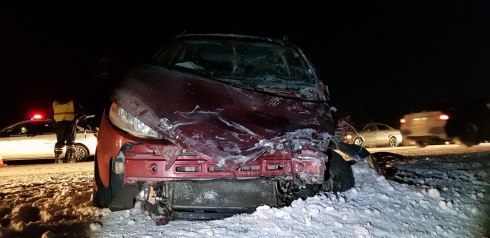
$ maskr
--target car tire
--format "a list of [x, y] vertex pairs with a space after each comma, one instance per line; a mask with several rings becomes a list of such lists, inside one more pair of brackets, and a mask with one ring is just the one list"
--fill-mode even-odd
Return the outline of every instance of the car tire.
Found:
[[362, 138], [358, 137], [357, 137], [353, 140], [353, 144], [363, 147], [364, 147], [364, 142]]
[[459, 138], [461, 142], [461, 145], [463, 145], [467, 147], [472, 147], [470, 146], [478, 145], [479, 143], [478, 127], [475, 124], [469, 123], [464, 126], [461, 136]]
[[392, 147], [396, 147], [398, 146], [398, 142], [396, 138], [397, 137], [391, 137], [389, 140], [389, 146]]
[[427, 143], [420, 141], [416, 141], [415, 144], [415, 146], [419, 148], [423, 148], [427, 146]]
[[97, 192], [94, 187], [93, 198], [93, 206], [100, 208], [108, 208], [112, 211], [117, 211], [126, 210], [134, 208], [136, 200], [136, 196], [140, 191], [139, 186], [135, 184], [136, 185], [126, 185], [123, 183], [124, 179], [124, 174], [117, 174], [113, 171], [112, 166], [112, 160], [110, 161], [109, 166], [110, 174], [109, 183], [109, 187], [105, 187], [102, 182], [98, 166], [97, 157], [95, 157], [94, 166], [94, 179], [97, 185]]
[[86, 161], [89, 156], [89, 151], [87, 147], [81, 144], [76, 144], [75, 147], [75, 151], [74, 155], [76, 160], [76, 162], [81, 162]]
[[351, 165], [347, 163], [341, 155], [332, 150], [328, 150], [327, 153], [328, 157], [328, 161], [326, 164], [326, 169], [325, 174], [324, 181], [322, 185], [322, 190], [328, 192], [342, 192], [346, 191], [351, 188], [355, 186], [355, 181]]

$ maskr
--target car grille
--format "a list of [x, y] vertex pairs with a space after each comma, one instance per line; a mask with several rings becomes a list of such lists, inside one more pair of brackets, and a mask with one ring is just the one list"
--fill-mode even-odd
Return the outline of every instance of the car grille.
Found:
[[172, 181], [167, 183], [173, 183], [173, 197], [172, 206], [174, 210], [189, 211], [200, 211], [219, 212], [223, 209], [227, 211], [234, 210], [239, 210], [243, 208], [254, 208], [263, 205], [268, 205], [276, 207], [279, 205], [277, 199], [275, 186], [271, 179], [249, 179], [245, 180], [227, 179], [214, 179], [216, 180], [188, 181]]

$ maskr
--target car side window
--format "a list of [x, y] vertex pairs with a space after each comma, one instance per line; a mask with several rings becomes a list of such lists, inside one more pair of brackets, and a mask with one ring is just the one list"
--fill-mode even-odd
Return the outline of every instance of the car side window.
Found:
[[376, 125], [370, 125], [366, 126], [364, 131], [377, 131], [377, 129]]
[[22, 124], [18, 125], [13, 128], [12, 129], [10, 135], [11, 137], [26, 136], [30, 131], [31, 127], [27, 124]]
[[389, 128], [387, 126], [383, 125], [377, 125], [379, 131], [380, 130], [389, 130]]
[[39, 135], [44, 135], [55, 134], [55, 127], [53, 122], [47, 121], [43, 121], [45, 122], [37, 122], [36, 124], [36, 128]]
[[38, 135], [39, 133], [38, 122], [32, 122], [28, 124], [30, 128], [28, 134], [28, 135], [33, 136]]

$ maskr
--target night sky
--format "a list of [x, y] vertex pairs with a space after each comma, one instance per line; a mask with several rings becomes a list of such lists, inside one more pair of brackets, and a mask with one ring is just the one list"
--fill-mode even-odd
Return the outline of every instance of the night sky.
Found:
[[31, 112], [49, 112], [54, 92], [61, 89], [62, 82], [77, 88], [77, 94], [87, 114], [102, 114], [96, 93], [98, 84], [92, 76], [96, 60], [104, 55], [117, 55], [134, 58], [149, 56], [162, 43], [186, 30], [190, 33], [222, 33], [252, 35], [280, 38], [284, 36], [300, 47], [315, 66], [331, 93], [331, 104], [339, 110], [334, 114], [337, 118], [349, 116], [354, 123], [381, 122], [397, 128], [399, 119], [403, 114], [422, 109], [433, 102], [472, 97], [490, 99], [490, 1], [284, 1], [272, 3], [247, 1], [216, 1], [212, 4], [195, 1], [179, 1], [173, 4], [166, 1], [137, 1], [121, 3], [102, 1], [82, 1], [78, 3], [67, 1], [61, 5], [46, 1], [13, 1], [9, 3], [0, 1], [0, 74], [2, 98], [0, 102], [0, 127], [27, 118]]

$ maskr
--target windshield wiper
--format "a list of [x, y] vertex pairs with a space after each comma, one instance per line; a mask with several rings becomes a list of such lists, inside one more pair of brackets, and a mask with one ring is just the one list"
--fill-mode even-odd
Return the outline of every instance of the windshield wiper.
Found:
[[232, 86], [246, 89], [258, 91], [256, 87], [250, 84], [244, 82], [238, 79], [232, 78], [217, 78], [212, 76], [206, 75], [206, 77], [225, 83]]

